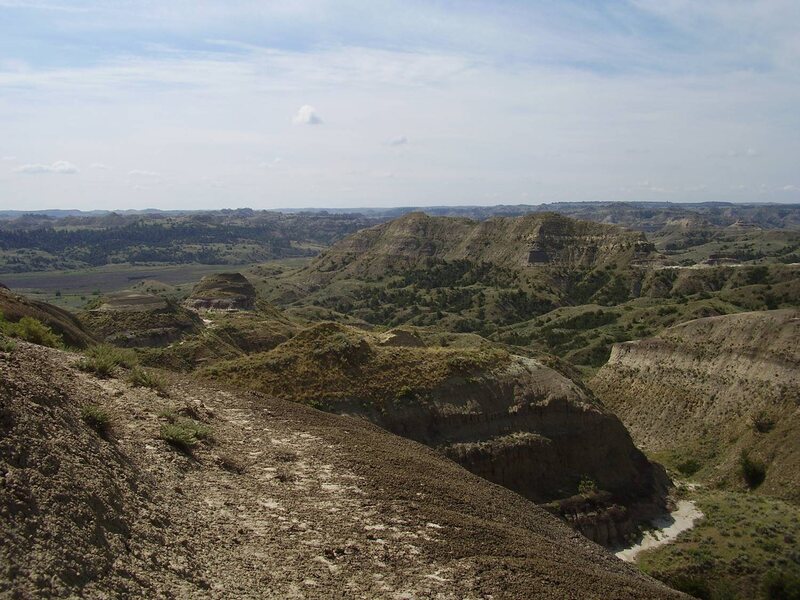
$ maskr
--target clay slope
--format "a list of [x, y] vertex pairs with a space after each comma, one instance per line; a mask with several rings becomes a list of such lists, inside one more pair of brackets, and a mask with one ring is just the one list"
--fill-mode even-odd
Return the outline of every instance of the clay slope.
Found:
[[4, 319], [15, 323], [24, 317], [31, 317], [40, 321], [48, 326], [56, 333], [62, 336], [65, 343], [71, 346], [83, 348], [96, 342], [75, 316], [60, 308], [44, 302], [40, 302], [15, 293], [0, 283], [0, 313]]
[[205, 371], [206, 376], [339, 413], [364, 416], [385, 429], [436, 448], [471, 471], [540, 503], [563, 499], [577, 494], [581, 480], [588, 479], [609, 495], [600, 504], [599, 513], [615, 504], [618, 511], [591, 522], [581, 521], [579, 529], [602, 544], [621, 543], [633, 530], [633, 522], [662, 508], [668, 480], [659, 467], [648, 462], [636, 448], [618, 418], [603, 408], [586, 389], [538, 361], [490, 348], [421, 347], [420, 339], [414, 344], [386, 344], [386, 337], [331, 322], [308, 328], [272, 351], [214, 365]]
[[485, 262], [512, 269], [543, 265], [584, 269], [649, 257], [654, 249], [641, 233], [627, 231], [615, 226], [576, 220], [550, 213], [528, 215], [520, 217], [498, 217], [483, 221], [446, 217], [431, 217], [421, 213], [410, 213], [395, 220], [358, 232], [339, 242], [315, 259], [307, 271], [307, 276], [313, 281], [328, 281], [333, 278], [354, 278], [379, 277], [391, 272], [424, 266], [431, 260], [447, 261], [466, 260]]
[[674, 462], [696, 461], [701, 475], [734, 486], [741, 486], [739, 463], [742, 449], [767, 464], [766, 478], [759, 491], [800, 502], [800, 326], [800, 312], [793, 309], [744, 313], [700, 319], [669, 328], [656, 338], [614, 345], [609, 361], [589, 384], [597, 395], [622, 419], [638, 444], [649, 450], [673, 457]]
[[[77, 356], [20, 343], [12, 354], [0, 354], [0, 595], [12, 597], [347, 598], [671, 598], [679, 595], [637, 572], [512, 492], [474, 476], [425, 447], [391, 435], [361, 420], [326, 414], [302, 406], [244, 393], [232, 393], [172, 377], [166, 399], [149, 390], [132, 389], [122, 379], [96, 380], [72, 367]], [[188, 457], [158, 438], [165, 411], [204, 423], [213, 430], [213, 442], [201, 445]], [[103, 438], [82, 422], [81, 407], [96, 404], [109, 414], [110, 433]]]

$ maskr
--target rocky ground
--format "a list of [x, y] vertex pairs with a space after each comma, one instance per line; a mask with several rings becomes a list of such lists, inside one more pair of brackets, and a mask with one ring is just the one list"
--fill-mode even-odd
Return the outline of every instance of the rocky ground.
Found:
[[[21, 343], [0, 358], [0, 596], [14, 598], [50, 597], [135, 598], [668, 598], [681, 596], [628, 566], [516, 494], [473, 475], [420, 444], [393, 436], [362, 420], [327, 414], [299, 405], [195, 383], [181, 376], [170, 376], [164, 396], [148, 388], [131, 388], [121, 369], [116, 378], [98, 379], [73, 367], [79, 356]], [[190, 455], [177, 450], [158, 437], [162, 425], [175, 418], [211, 427], [213, 441], [203, 441]], [[109, 431], [101, 436], [85, 422], [86, 406], [100, 408], [108, 417]]]

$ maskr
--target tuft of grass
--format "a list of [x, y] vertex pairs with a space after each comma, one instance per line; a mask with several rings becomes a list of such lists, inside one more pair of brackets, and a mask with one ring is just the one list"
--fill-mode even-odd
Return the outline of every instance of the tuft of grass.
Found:
[[775, 421], [773, 417], [769, 415], [766, 411], [763, 410], [752, 416], [751, 420], [754, 430], [759, 433], [768, 433], [775, 427]]
[[99, 435], [106, 435], [110, 422], [110, 418], [107, 412], [97, 405], [87, 405], [81, 408], [81, 416], [84, 422], [90, 427], [95, 430]]
[[85, 352], [85, 356], [78, 362], [77, 366], [80, 370], [91, 373], [101, 378], [108, 378], [113, 376], [118, 366], [130, 368], [136, 364], [136, 356], [135, 352], [105, 344], [89, 347]]
[[754, 489], [761, 485], [765, 479], [767, 469], [766, 464], [762, 461], [751, 457], [748, 451], [743, 449], [740, 455], [739, 463], [742, 476], [745, 482], [750, 489]]
[[169, 421], [162, 425], [160, 431], [160, 437], [174, 447], [187, 453], [189, 453], [203, 440], [211, 439], [212, 435], [211, 428], [201, 423], [188, 419], [180, 418], [173, 413], [161, 413]]
[[15, 341], [9, 338], [0, 339], [0, 352], [4, 352], [9, 353], [16, 349], [17, 345]]
[[161, 395], [166, 395], [166, 383], [163, 377], [157, 373], [153, 371], [137, 367], [132, 370], [129, 379], [130, 384], [135, 387], [143, 387], [155, 390], [155, 391]]
[[236, 457], [228, 455], [223, 455], [218, 458], [218, 465], [226, 471], [237, 474], [241, 474], [245, 473], [247, 467], [243, 461]]

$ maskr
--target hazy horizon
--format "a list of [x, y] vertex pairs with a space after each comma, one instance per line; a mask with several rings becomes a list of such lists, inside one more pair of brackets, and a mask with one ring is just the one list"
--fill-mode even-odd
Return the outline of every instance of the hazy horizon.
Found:
[[756, 2], [631, 0], [627, 2], [395, 2], [304, 1], [288, 3], [238, 2], [129, 2], [0, 0], [0, 210], [124, 209], [201, 210], [243, 207], [262, 209], [481, 206], [593, 201], [747, 202], [800, 203], [800, 41], [800, 4], [786, 0]]

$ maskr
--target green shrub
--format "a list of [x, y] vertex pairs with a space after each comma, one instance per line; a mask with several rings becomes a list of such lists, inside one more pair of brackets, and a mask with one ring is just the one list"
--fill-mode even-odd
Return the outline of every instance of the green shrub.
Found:
[[791, 573], [784, 571], [779, 571], [774, 569], [767, 572], [763, 577], [761, 583], [761, 590], [763, 598], [771, 600], [800, 600], [800, 573]]
[[578, 485], [578, 493], [583, 496], [589, 496], [595, 494], [598, 490], [597, 483], [591, 478], [585, 475], [580, 481]]
[[137, 367], [132, 370], [129, 381], [133, 387], [143, 387], [155, 390], [157, 392], [162, 395], [166, 395], [166, 384], [164, 378], [160, 375], [153, 371]]
[[109, 425], [110, 419], [108, 413], [97, 405], [87, 405], [81, 408], [81, 416], [85, 423], [97, 432], [102, 435], [106, 433]]
[[77, 368], [83, 371], [91, 373], [101, 378], [107, 378], [112, 377], [115, 371], [117, 364], [113, 361], [105, 357], [83, 357], [77, 364]]
[[0, 339], [0, 352], [11, 352], [15, 349], [17, 344], [14, 340], [8, 338]]
[[136, 360], [136, 355], [132, 350], [127, 350], [104, 344], [88, 348], [85, 352], [85, 356], [78, 362], [77, 366], [80, 370], [92, 373], [97, 376], [103, 378], [112, 377], [118, 365], [129, 368], [135, 364]]
[[680, 462], [676, 465], [676, 469], [683, 475], [688, 477], [693, 475], [699, 471], [702, 465], [697, 459], [690, 458]]
[[10, 337], [15, 337], [34, 344], [56, 348], [60, 348], [64, 346], [62, 337], [52, 331], [52, 329], [35, 318], [27, 316], [21, 318], [18, 322], [14, 323], [8, 322], [0, 313], [0, 332]]
[[711, 589], [708, 583], [702, 576], [681, 575], [676, 577], [669, 582], [670, 586], [679, 591], [683, 592], [701, 600], [712, 600], [712, 596]]
[[742, 450], [740, 457], [740, 467], [742, 475], [749, 488], [754, 489], [763, 483], [766, 476], [766, 466], [764, 462], [760, 460], [752, 458], [747, 450]]
[[100, 344], [91, 347], [86, 350], [84, 354], [90, 358], [101, 358], [112, 362], [116, 365], [128, 368], [132, 368], [137, 364], [138, 360], [136, 352], [130, 349], [121, 348], [107, 344]]
[[181, 450], [188, 453], [202, 440], [211, 438], [212, 430], [207, 426], [189, 419], [181, 419], [171, 413], [166, 413], [171, 419], [169, 422], [162, 425], [160, 431], [160, 437], [168, 443]]

